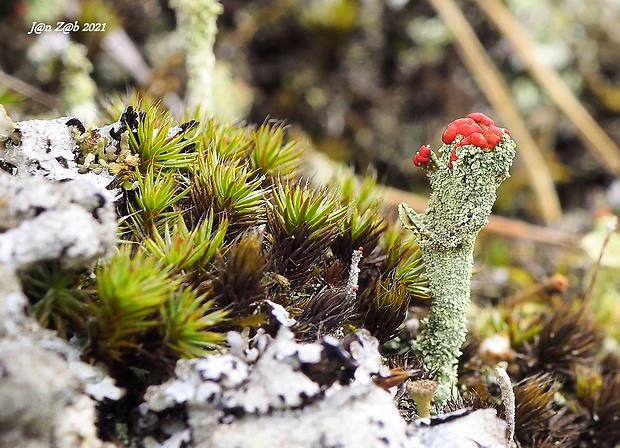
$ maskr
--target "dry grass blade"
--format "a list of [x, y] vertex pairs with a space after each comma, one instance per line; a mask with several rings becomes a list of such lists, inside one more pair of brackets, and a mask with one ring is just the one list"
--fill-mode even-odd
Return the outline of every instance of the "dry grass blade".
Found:
[[614, 174], [620, 174], [620, 150], [573, 94], [556, 71], [549, 66], [541, 62], [536, 56], [535, 46], [520, 23], [499, 0], [476, 0], [477, 4], [511, 44], [516, 53], [534, 78], [569, 119], [573, 122], [586, 146], [600, 160], [604, 167]]
[[0, 70], [0, 86], [4, 86], [42, 105], [51, 109], [54, 109], [58, 107], [58, 99], [54, 96], [48, 94], [34, 86], [25, 82], [20, 79], [10, 75], [2, 70]]
[[[532, 224], [524, 221], [495, 215], [490, 215], [488, 224], [482, 229], [482, 232], [548, 245], [556, 245], [568, 247], [574, 247], [578, 242], [578, 237], [574, 235], [555, 229]], [[391, 205], [395, 206], [400, 203], [405, 202], [416, 210], [425, 210], [427, 203], [427, 199], [419, 195], [390, 187], [381, 186], [381, 195], [386, 205]]]
[[518, 157], [525, 166], [540, 210], [541, 216], [547, 223], [554, 222], [560, 219], [562, 213], [560, 204], [550, 172], [512, 97], [510, 90], [503, 79], [499, 71], [477, 37], [474, 31], [454, 0], [429, 0], [429, 2], [452, 32], [457, 49], [464, 64], [480, 86], [482, 91], [495, 111], [500, 114], [505, 125], [510, 129], [512, 137], [519, 145]]

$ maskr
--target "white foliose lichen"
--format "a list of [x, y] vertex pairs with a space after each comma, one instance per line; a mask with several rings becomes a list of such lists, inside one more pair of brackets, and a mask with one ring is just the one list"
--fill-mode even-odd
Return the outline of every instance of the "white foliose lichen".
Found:
[[0, 262], [11, 266], [16, 269], [30, 265], [38, 261], [60, 259], [62, 265], [68, 268], [86, 267], [98, 258], [110, 255], [114, 249], [116, 241], [116, 219], [112, 204], [96, 187], [86, 181], [54, 182], [34, 177], [15, 177], [0, 172]]
[[[115, 181], [120, 183], [116, 176], [122, 171], [131, 172], [140, 164], [140, 156], [131, 150], [129, 133], [137, 133], [140, 115], [129, 105], [123, 112], [118, 121], [98, 128], [93, 124], [86, 125], [76, 117], [66, 117], [50, 120], [30, 120], [13, 123], [1, 107], [0, 112], [0, 168], [17, 177], [41, 177], [46, 179], [66, 182], [79, 179], [92, 183], [111, 201], [116, 201], [122, 191], [111, 184]], [[135, 185], [122, 185], [126, 188], [135, 188]], [[181, 132], [186, 129], [179, 125]]]
[[274, 409], [299, 406], [306, 400], [320, 393], [319, 385], [299, 371], [301, 363], [297, 346], [290, 336], [290, 331], [283, 326], [280, 331], [281, 335], [266, 346], [264, 351], [250, 368], [246, 361], [230, 354], [199, 359], [179, 361], [176, 368], [177, 379], [171, 382], [165, 387], [153, 390], [147, 401], [152, 410], [160, 410], [169, 404], [187, 402], [191, 405], [201, 405], [207, 402], [216, 402], [219, 409], [239, 409], [246, 413], [255, 414], [262, 414]]
[[[364, 446], [422, 447], [407, 432], [407, 425], [400, 415], [389, 393], [376, 386], [370, 379], [370, 372], [376, 373], [381, 362], [376, 340], [367, 334], [355, 335], [345, 344], [328, 337], [324, 343], [297, 343], [288, 327], [281, 327], [275, 339], [260, 333], [252, 339], [245, 350], [241, 350], [243, 337], [228, 337], [234, 344], [235, 356], [231, 353], [197, 360], [179, 361], [176, 371], [177, 378], [163, 385], [149, 388], [146, 395], [146, 406], [154, 412], [182, 404], [186, 405], [192, 437], [193, 446], [258, 448], [277, 445], [298, 447], [329, 446], [355, 447]], [[344, 374], [344, 363], [355, 368]]]
[[[84, 161], [95, 156], [96, 146], [92, 148], [92, 154], [85, 154], [80, 148], [78, 138], [83, 131], [86, 135], [86, 128], [77, 118], [63, 117], [52, 120], [30, 120], [17, 123], [17, 131], [14, 135], [18, 137], [9, 139], [0, 150], [0, 159], [5, 167], [10, 167], [13, 174], [19, 177], [34, 176], [63, 182], [80, 179], [87, 181], [99, 188], [100, 192], [112, 201], [117, 200], [118, 190], [107, 189], [116, 176], [107, 169], [91, 170], [84, 169]], [[98, 144], [104, 141], [115, 141], [105, 132], [114, 131], [112, 124], [99, 130], [89, 130], [95, 136]]]

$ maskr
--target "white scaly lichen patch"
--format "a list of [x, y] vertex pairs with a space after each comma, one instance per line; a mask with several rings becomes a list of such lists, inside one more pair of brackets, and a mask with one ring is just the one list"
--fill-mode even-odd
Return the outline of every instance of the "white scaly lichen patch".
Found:
[[[231, 334], [228, 339], [233, 342], [235, 355], [229, 354], [208, 357], [200, 360], [179, 361], [176, 370], [177, 378], [163, 385], [150, 387], [146, 395], [146, 406], [152, 411], [160, 411], [185, 403], [192, 436], [192, 446], [259, 448], [277, 446], [294, 446], [298, 448], [321, 446], [340, 446], [344, 448], [366, 446], [425, 448], [408, 431], [407, 424], [401, 417], [389, 393], [376, 386], [370, 379], [370, 373], [380, 370], [381, 360], [376, 339], [365, 331], [356, 333], [350, 342], [346, 343], [328, 337], [324, 343], [297, 343], [289, 329], [281, 326], [276, 339], [271, 339], [267, 334], [260, 334], [251, 339], [248, 349], [242, 349], [244, 336]], [[304, 366], [312, 365], [319, 371], [328, 367], [338, 369], [324, 349], [326, 343], [330, 352], [340, 351], [339, 359], [348, 357], [357, 367], [343, 386], [333, 378], [332, 383], [320, 385], [305, 373]]]
[[77, 161], [80, 156], [80, 150], [73, 134], [73, 127], [66, 124], [72, 120], [69, 116], [53, 120], [34, 120], [22, 121], [18, 123], [21, 137], [20, 142], [16, 143], [11, 140], [6, 142], [2, 161], [15, 167], [17, 173], [20, 177], [31, 176], [43, 177], [49, 180], [65, 181], [79, 179], [86, 180], [99, 188], [102, 193], [112, 200], [116, 200], [116, 192], [106, 189], [115, 176], [104, 170], [98, 174], [91, 172], [80, 174]]
[[42, 260], [60, 259], [63, 266], [72, 268], [85, 267], [100, 257], [110, 255], [114, 249], [116, 241], [116, 219], [111, 202], [102, 194], [98, 188], [85, 181], [74, 181], [65, 183], [53, 182], [33, 177], [14, 177], [0, 172], [0, 261], [17, 269]]
[[[291, 331], [282, 326], [279, 336], [266, 346], [265, 350], [250, 369], [244, 360], [230, 354], [199, 359], [179, 361], [176, 372], [178, 378], [159, 388], [153, 388], [147, 394], [147, 403], [152, 410], [158, 411], [174, 404], [186, 402], [191, 405], [203, 405], [206, 401], [215, 402], [218, 408], [226, 410], [241, 409], [246, 413], [255, 414], [262, 414], [274, 409], [299, 406], [306, 400], [320, 393], [320, 386], [300, 371], [301, 362], [298, 355], [297, 344], [292, 340]], [[205, 389], [204, 384], [210, 385]]]

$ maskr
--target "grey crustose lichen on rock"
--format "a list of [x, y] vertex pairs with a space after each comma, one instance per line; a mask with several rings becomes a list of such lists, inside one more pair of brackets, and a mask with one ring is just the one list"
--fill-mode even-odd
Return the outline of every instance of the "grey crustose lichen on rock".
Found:
[[63, 267], [75, 269], [86, 268], [99, 258], [110, 255], [116, 243], [116, 221], [110, 194], [98, 185], [79, 176], [70, 168], [77, 148], [71, 137], [71, 130], [66, 124], [67, 119], [13, 123], [4, 113], [0, 116], [0, 158], [9, 173], [0, 172], [0, 296], [0, 428], [0, 446], [19, 448], [49, 447], [58, 448], [100, 448], [112, 446], [97, 437], [95, 402], [92, 397], [118, 399], [122, 393], [102, 371], [80, 361], [79, 351], [54, 333], [43, 329], [25, 313], [26, 298], [21, 289], [17, 272], [41, 262], [59, 262]]

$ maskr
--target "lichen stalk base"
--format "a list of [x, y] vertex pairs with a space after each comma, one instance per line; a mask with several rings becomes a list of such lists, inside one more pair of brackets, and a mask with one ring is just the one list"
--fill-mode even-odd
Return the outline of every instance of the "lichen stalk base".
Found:
[[470, 301], [470, 280], [473, 263], [473, 241], [457, 248], [444, 251], [425, 251], [423, 257], [428, 269], [442, 273], [441, 281], [431, 282], [430, 289], [433, 297], [459, 297], [455, 300], [432, 300], [429, 316], [424, 322], [425, 330], [417, 342], [417, 347], [424, 359], [426, 369], [430, 371], [437, 371], [437, 380], [439, 384], [436, 395], [438, 400], [442, 401], [450, 397], [457, 375], [457, 365], [447, 360], [457, 360], [461, 353], [460, 348], [465, 341], [466, 335], [466, 314]]

